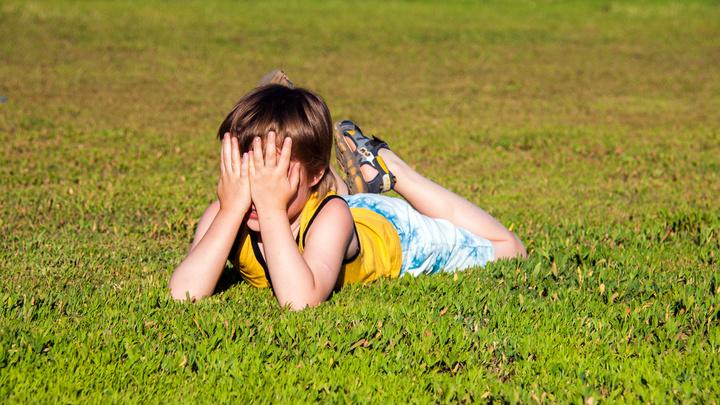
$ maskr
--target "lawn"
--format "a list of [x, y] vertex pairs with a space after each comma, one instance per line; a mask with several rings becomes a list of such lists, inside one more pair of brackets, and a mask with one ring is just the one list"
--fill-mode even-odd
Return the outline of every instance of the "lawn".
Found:
[[[720, 4], [714, 1], [329, 1], [283, 2], [237, 1], [175, 2], [4, 0], [0, 5], [0, 396], [0, 403], [192, 403], [253, 402], [390, 403], [523, 402], [596, 404], [607, 401], [717, 403], [720, 380], [720, 67]], [[527, 260], [506, 260], [458, 273], [381, 281], [345, 288], [319, 307], [297, 313], [281, 309], [270, 291], [248, 288], [228, 267], [214, 296], [194, 303], [173, 302], [166, 287], [171, 273], [185, 256], [200, 214], [215, 197], [220, 147], [214, 132], [236, 101], [273, 67], [285, 70], [294, 83], [317, 91], [328, 103], [334, 120], [351, 119], [382, 138], [417, 170], [489, 211], [521, 238], [530, 252]]]

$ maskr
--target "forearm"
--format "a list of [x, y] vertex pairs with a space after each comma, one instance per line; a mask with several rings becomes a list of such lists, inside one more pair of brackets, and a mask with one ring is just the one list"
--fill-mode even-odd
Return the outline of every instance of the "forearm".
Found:
[[260, 214], [261, 232], [266, 261], [271, 279], [274, 292], [280, 305], [290, 304], [291, 308], [297, 310], [305, 308], [307, 305], [314, 306], [325, 300], [317, 287], [314, 274], [298, 248], [292, 233], [287, 215], [283, 210], [273, 213]]
[[180, 265], [176, 268], [171, 277], [169, 284], [172, 296], [176, 299], [184, 299], [187, 291], [190, 296], [199, 299], [204, 296], [209, 296], [213, 293], [219, 278], [225, 266], [229, 254], [245, 213], [241, 215], [220, 210], [198, 244], [190, 252]]

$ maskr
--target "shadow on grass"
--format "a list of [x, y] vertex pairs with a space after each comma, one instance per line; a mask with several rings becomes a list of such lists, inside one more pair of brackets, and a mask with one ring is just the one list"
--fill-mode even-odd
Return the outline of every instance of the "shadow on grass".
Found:
[[243, 281], [238, 271], [230, 266], [226, 266], [223, 271], [218, 282], [213, 295], [225, 292], [226, 291], [236, 285], [243, 283]]

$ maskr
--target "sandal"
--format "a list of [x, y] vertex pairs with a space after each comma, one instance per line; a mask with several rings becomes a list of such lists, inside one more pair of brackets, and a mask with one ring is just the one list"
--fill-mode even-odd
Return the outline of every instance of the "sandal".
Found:
[[[346, 120], [335, 123], [334, 129], [336, 156], [338, 162], [346, 175], [346, 182], [351, 195], [362, 193], [372, 193], [377, 194], [392, 190], [397, 180], [391, 173], [377, 152], [383, 148], [390, 149], [387, 143], [381, 139], [374, 136], [371, 139], [363, 135], [361, 129], [351, 121]], [[364, 180], [360, 167], [365, 164], [370, 165], [378, 171], [378, 175], [369, 182]], [[354, 153], [348, 142], [349, 137], [355, 145]]]
[[270, 84], [279, 84], [289, 88], [293, 88], [294, 87], [292, 83], [284, 72], [278, 69], [274, 69], [263, 76], [258, 83], [258, 87]]

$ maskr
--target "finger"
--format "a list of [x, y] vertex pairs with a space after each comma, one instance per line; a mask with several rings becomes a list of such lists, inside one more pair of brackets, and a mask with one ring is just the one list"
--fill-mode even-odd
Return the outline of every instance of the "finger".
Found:
[[245, 185], [249, 192], [250, 184], [250, 177], [249, 172], [250, 172], [249, 168], [251, 159], [247, 152], [243, 154], [242, 159], [240, 171], [240, 175], [241, 181], [245, 181]]
[[274, 131], [270, 131], [267, 135], [266, 147], [265, 158], [265, 165], [273, 167], [277, 166], [276, 155], [276, 134]]
[[250, 160], [247, 152], [242, 154], [240, 170], [241, 177], [245, 178], [248, 176], [249, 170], [249, 160]]
[[233, 173], [240, 173], [241, 159], [239, 149], [238, 141], [236, 137], [231, 137], [231, 167]]
[[288, 180], [290, 185], [293, 192], [297, 191], [300, 179], [300, 173], [301, 165], [297, 162], [293, 162], [292, 167], [291, 166]]
[[286, 137], [284, 140], [278, 165], [281, 169], [282, 168], [286, 173], [290, 165], [291, 153], [292, 144], [292, 140], [290, 137]]
[[251, 151], [247, 153], [248, 174], [251, 177], [255, 176], [256, 172], [255, 166], [254, 151]]
[[262, 150], [262, 141], [260, 137], [255, 137], [253, 141], [253, 154], [254, 166], [258, 169], [264, 167], [263, 157]]
[[229, 153], [228, 142], [229, 138], [229, 134], [225, 133], [223, 137], [221, 149], [220, 166], [221, 174], [224, 174], [226, 171], [226, 161], [228, 160], [226, 157], [228, 151]]

